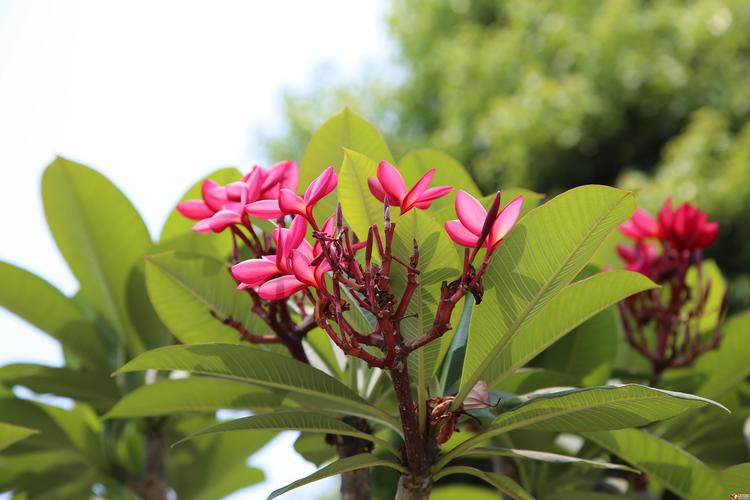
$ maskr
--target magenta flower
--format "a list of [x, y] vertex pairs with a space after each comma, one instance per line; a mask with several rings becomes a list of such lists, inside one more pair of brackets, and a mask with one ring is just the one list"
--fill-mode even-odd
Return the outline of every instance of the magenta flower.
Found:
[[192, 227], [194, 231], [203, 233], [214, 232], [218, 233], [232, 225], [241, 223], [245, 204], [259, 193], [261, 180], [258, 175], [248, 177], [247, 181], [240, 181], [221, 186], [209, 179], [204, 181], [201, 188], [202, 194], [202, 200], [188, 200], [177, 205], [177, 209], [184, 217], [200, 221]]
[[385, 161], [381, 161], [377, 170], [377, 178], [368, 177], [368, 186], [373, 195], [383, 203], [387, 196], [390, 206], [399, 206], [402, 214], [407, 212], [413, 208], [424, 209], [429, 208], [432, 201], [447, 194], [453, 189], [449, 186], [442, 186], [431, 188], [427, 187], [435, 174], [435, 169], [430, 170], [422, 176], [412, 188], [407, 192], [403, 178], [398, 170], [392, 165]]
[[701, 250], [711, 245], [715, 240], [718, 234], [719, 226], [717, 222], [708, 222], [708, 214], [699, 210], [694, 206], [688, 203], [684, 203], [673, 212], [671, 199], [667, 199], [658, 215], [659, 225], [661, 232], [661, 238], [673, 248], [677, 250]]
[[[260, 286], [259, 295], [263, 298], [269, 300], [277, 300], [276, 295], [273, 291], [278, 287], [279, 283], [271, 283], [282, 278], [287, 278], [281, 282], [288, 281], [288, 276], [293, 274], [290, 260], [293, 252], [299, 248], [312, 255], [312, 246], [304, 239], [307, 229], [307, 221], [301, 217], [295, 217], [289, 228], [279, 228], [274, 231], [273, 236], [276, 246], [276, 255], [263, 256], [262, 258], [246, 260], [235, 265], [231, 268], [232, 275], [240, 282], [238, 289], [254, 288]], [[270, 279], [278, 275], [283, 275], [278, 278]]]
[[631, 219], [620, 225], [619, 229], [624, 235], [636, 241], [642, 241], [646, 239], [658, 237], [660, 232], [658, 222], [645, 211], [641, 209], [636, 209]]
[[[445, 222], [445, 229], [451, 239], [459, 245], [471, 248], [476, 246], [482, 233], [483, 227], [488, 216], [487, 212], [478, 200], [464, 191], [458, 191], [455, 202], [455, 207], [458, 219]], [[481, 247], [494, 251], [515, 224], [520, 214], [524, 196], [519, 195], [498, 213]]]
[[200, 221], [192, 228], [198, 232], [220, 232], [232, 225], [241, 224], [246, 204], [268, 197], [277, 197], [280, 189], [295, 189], [298, 181], [298, 169], [296, 163], [292, 161], [279, 162], [268, 170], [257, 165], [239, 181], [222, 186], [209, 179], [205, 180], [202, 185], [202, 200], [188, 200], [179, 204], [176, 209], [185, 217]]
[[616, 250], [621, 259], [625, 262], [625, 266], [626, 270], [640, 273], [653, 279], [656, 275], [656, 272], [660, 266], [655, 246], [638, 240], [633, 247], [622, 245], [617, 245]]
[[271, 219], [282, 217], [286, 215], [300, 215], [306, 218], [311, 224], [315, 225], [312, 211], [317, 202], [332, 191], [337, 186], [337, 177], [332, 167], [328, 167], [323, 173], [310, 184], [303, 197], [297, 196], [291, 188], [280, 188], [277, 199], [266, 199], [249, 204], [245, 209], [248, 214], [258, 218]]

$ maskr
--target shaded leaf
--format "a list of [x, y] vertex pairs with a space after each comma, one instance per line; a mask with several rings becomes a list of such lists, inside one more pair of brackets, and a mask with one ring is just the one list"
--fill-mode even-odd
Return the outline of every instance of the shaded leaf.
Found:
[[0, 422], [0, 451], [38, 432], [37, 430], [6, 423], [4, 422]]
[[623, 470], [638, 473], [638, 470], [624, 465], [615, 464], [599, 460], [593, 460], [583, 459], [578, 457], [542, 451], [504, 448], [475, 448], [462, 455], [465, 457], [491, 457], [495, 456], [527, 459], [556, 464], [577, 464], [590, 466], [596, 468], [615, 470]]
[[533, 497], [514, 481], [509, 477], [504, 475], [477, 469], [473, 467], [465, 466], [451, 466], [443, 469], [433, 477], [436, 480], [446, 476], [456, 474], [464, 474], [473, 476], [482, 480], [491, 485], [505, 495], [517, 500], [533, 500]]
[[166, 415], [181, 412], [213, 412], [220, 409], [272, 409], [280, 406], [286, 394], [282, 391], [275, 391], [232, 380], [207, 377], [191, 377], [189, 378], [157, 381], [153, 384], [145, 385], [126, 395], [106, 414], [104, 418], [125, 418]]
[[288, 357], [243, 345], [211, 344], [165, 347], [144, 353], [122, 367], [118, 372], [129, 372], [149, 369], [168, 370], [182, 370], [196, 373], [226, 377], [278, 390], [287, 391], [291, 397], [312, 407], [335, 411], [345, 412], [379, 421], [400, 432], [400, 426], [394, 418], [385, 412], [371, 405], [356, 393], [336, 379], [319, 370]]
[[672, 444], [644, 431], [633, 429], [624, 429], [612, 431], [586, 432], [581, 435], [612, 453], [620, 457], [651, 476], [673, 492], [685, 499], [701, 499], [714, 498], [721, 489], [717, 474], [690, 454]]

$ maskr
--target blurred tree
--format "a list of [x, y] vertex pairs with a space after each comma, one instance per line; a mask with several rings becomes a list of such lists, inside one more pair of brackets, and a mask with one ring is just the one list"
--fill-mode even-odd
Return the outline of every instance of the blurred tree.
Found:
[[[742, 217], [750, 211], [743, 180], [749, 179], [747, 126], [750, 108], [750, 3], [745, 0], [630, 0], [557, 2], [550, 0], [531, 2], [516, 0], [392, 0], [389, 24], [398, 52], [398, 66], [371, 72], [357, 82], [340, 83], [324, 77], [312, 90], [287, 94], [284, 105], [289, 127], [282, 136], [265, 140], [271, 157], [301, 157], [301, 150], [320, 121], [346, 103], [380, 125], [397, 156], [420, 144], [446, 150], [468, 166], [481, 188], [487, 192], [499, 186], [520, 185], [551, 194], [581, 183], [614, 183], [620, 178], [625, 185], [641, 188], [645, 206], [652, 209], [665, 195], [695, 201], [720, 219], [724, 227], [716, 256], [729, 274], [736, 275], [749, 267], [750, 249]], [[735, 282], [733, 295], [745, 288], [750, 304], [750, 279]]]

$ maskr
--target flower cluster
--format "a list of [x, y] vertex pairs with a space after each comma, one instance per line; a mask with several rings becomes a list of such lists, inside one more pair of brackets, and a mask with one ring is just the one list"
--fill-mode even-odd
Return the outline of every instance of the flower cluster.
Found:
[[[710, 340], [704, 342], [699, 327], [701, 318], [705, 316], [711, 281], [701, 279], [702, 252], [715, 241], [719, 229], [718, 222], [708, 222], [708, 214], [685, 202], [675, 210], [668, 198], [655, 218], [643, 210], [637, 209], [632, 218], [620, 226], [620, 232], [632, 241], [632, 245], [619, 245], [616, 250], [628, 270], [642, 273], [663, 286], [662, 291], [650, 290], [628, 298], [619, 305], [628, 342], [650, 361], [656, 378], [667, 368], [687, 365], [701, 354], [718, 346], [720, 339], [718, 323]], [[688, 282], [688, 274], [692, 268], [698, 276], [697, 284]], [[655, 330], [656, 339], [650, 339], [646, 332]], [[719, 316], [723, 314], [726, 304], [724, 299]]]

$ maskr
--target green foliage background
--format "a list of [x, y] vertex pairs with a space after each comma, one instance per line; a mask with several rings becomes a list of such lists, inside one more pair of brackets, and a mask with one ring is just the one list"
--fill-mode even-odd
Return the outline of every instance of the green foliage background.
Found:
[[521, 185], [550, 194], [584, 183], [616, 184], [636, 190], [639, 205], [655, 211], [666, 197], [695, 202], [723, 224], [719, 241], [711, 252], [731, 278], [731, 297], [734, 308], [750, 302], [750, 226], [746, 222], [750, 213], [750, 125], [750, 3], [743, 0], [579, 1], [570, 2], [506, 0], [391, 0], [388, 25], [397, 53], [396, 65], [371, 70], [358, 81], [342, 83], [323, 76], [312, 89], [288, 93], [285, 99], [286, 129], [280, 136], [265, 139], [270, 158], [298, 158], [322, 118], [348, 104], [378, 124], [397, 156], [423, 143], [447, 151], [468, 167], [484, 193], [502, 186]]

